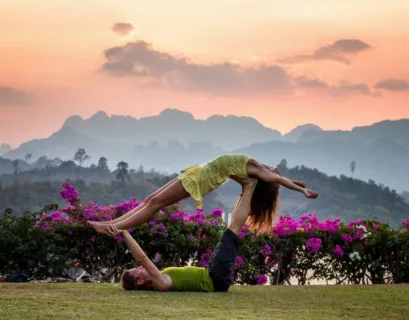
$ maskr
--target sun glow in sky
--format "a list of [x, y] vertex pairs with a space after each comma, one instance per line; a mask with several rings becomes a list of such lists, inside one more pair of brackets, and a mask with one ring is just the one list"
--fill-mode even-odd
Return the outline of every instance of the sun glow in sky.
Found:
[[213, 114], [253, 116], [264, 125], [285, 133], [303, 123], [314, 123], [325, 129], [349, 129], [383, 120], [409, 117], [409, 1], [395, 0], [289, 0], [285, 1], [263, 0], [158, 1], [106, 0], [102, 1], [4, 0], [0, 2], [0, 143], [10, 143], [14, 148], [27, 140], [46, 137], [60, 128], [66, 118], [74, 114], [87, 118], [99, 110], [112, 114], [130, 115], [138, 118], [157, 114], [166, 108], [176, 108], [190, 112], [197, 118], [207, 118]]

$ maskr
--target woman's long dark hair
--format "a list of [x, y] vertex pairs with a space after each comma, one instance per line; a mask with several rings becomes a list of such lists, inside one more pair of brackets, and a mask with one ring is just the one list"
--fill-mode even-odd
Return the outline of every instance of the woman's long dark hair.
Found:
[[278, 217], [278, 205], [279, 191], [280, 185], [276, 183], [270, 183], [260, 180], [259, 179], [252, 196], [251, 203], [251, 210], [248, 221], [250, 229], [254, 230], [271, 232], [272, 225], [277, 221]]

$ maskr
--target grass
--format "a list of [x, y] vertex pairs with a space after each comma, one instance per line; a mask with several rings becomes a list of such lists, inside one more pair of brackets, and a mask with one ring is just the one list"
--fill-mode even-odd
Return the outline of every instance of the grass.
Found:
[[73, 319], [77, 320], [88, 319], [242, 319], [250, 320], [257, 319], [329, 319], [409, 319], [409, 285], [357, 286], [253, 286], [231, 287], [228, 293], [192, 293], [130, 292], [122, 290], [117, 284], [87, 284], [81, 283], [65, 284], [28, 283], [30, 284], [0, 284], [0, 318], [5, 320], [18, 319]]

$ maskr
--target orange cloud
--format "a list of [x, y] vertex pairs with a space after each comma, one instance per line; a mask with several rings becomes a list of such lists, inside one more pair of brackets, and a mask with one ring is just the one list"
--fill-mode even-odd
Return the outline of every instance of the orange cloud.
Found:
[[33, 99], [32, 95], [26, 92], [16, 89], [8, 87], [2, 86], [4, 87], [0, 87], [0, 106], [25, 106], [31, 103]]
[[341, 97], [343, 98], [355, 95], [359, 95], [375, 97], [381, 97], [380, 93], [376, 91], [372, 91], [367, 84], [361, 83], [350, 83], [346, 81], [342, 81], [337, 85], [330, 85], [318, 79], [311, 79], [307, 77], [301, 76], [294, 79], [294, 81], [299, 86], [297, 87], [306, 89], [313, 90], [320, 93], [328, 94], [334, 97]]
[[148, 77], [159, 79], [163, 79], [173, 88], [191, 91], [199, 91], [222, 95], [236, 95], [242, 93], [268, 92], [287, 93], [292, 91], [289, 76], [285, 70], [279, 66], [273, 65], [265, 65], [254, 68], [247, 68], [228, 62], [216, 64], [200, 64], [189, 61], [187, 58], [174, 56], [166, 52], [154, 50], [151, 45], [143, 41], [136, 41], [125, 45], [121, 47], [114, 47], [106, 50], [105, 55], [107, 62], [102, 66], [103, 70], [112, 75], [119, 76]]
[[[103, 64], [102, 69], [113, 76], [125, 76], [165, 80], [167, 84], [174, 88], [189, 91], [196, 91], [214, 94], [222, 96], [241, 96], [242, 94], [277, 93], [293, 94], [294, 90], [301, 88], [319, 94], [324, 94], [336, 97], [344, 97], [354, 95], [362, 95], [376, 97], [381, 95], [376, 92], [372, 92], [368, 85], [361, 83], [351, 83], [344, 81], [337, 85], [330, 85], [322, 81], [301, 76], [295, 78], [280, 66], [266, 64], [255, 67], [247, 67], [228, 62], [215, 64], [201, 64], [193, 62], [184, 57], [179, 57], [153, 49], [151, 44], [143, 41], [136, 41], [125, 45], [110, 48], [105, 51], [107, 62]], [[344, 51], [356, 51], [361, 45], [348, 43], [350, 44], [337, 44], [332, 47], [342, 47]]]
[[385, 80], [378, 82], [375, 86], [375, 88], [383, 89], [391, 91], [404, 91], [409, 90], [409, 82], [407, 81], [396, 79], [387, 79], [389, 80]]
[[132, 23], [126, 22], [116, 22], [112, 27], [112, 31], [121, 36], [126, 36], [130, 34], [131, 32], [135, 30], [135, 28]]
[[350, 54], [354, 54], [371, 48], [368, 44], [360, 40], [354, 39], [343, 39], [337, 41], [330, 45], [324, 46], [317, 49], [314, 53], [305, 55], [298, 55], [277, 60], [281, 63], [298, 63], [313, 60], [331, 60], [342, 63], [346, 64], [350, 64], [350, 60], [347, 55]]

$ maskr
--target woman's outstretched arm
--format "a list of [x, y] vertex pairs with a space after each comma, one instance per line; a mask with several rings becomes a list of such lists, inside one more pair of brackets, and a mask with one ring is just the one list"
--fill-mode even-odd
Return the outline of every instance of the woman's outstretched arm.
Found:
[[[261, 165], [270, 171], [281, 176], [281, 174], [278, 168], [274, 168], [270, 166], [263, 164], [259, 164]], [[307, 187], [305, 186], [307, 185], [303, 182], [295, 180], [289, 180], [293, 183], [303, 188]]]
[[247, 172], [248, 176], [252, 178], [256, 178], [262, 180], [266, 182], [277, 183], [289, 189], [303, 193], [306, 197], [311, 198], [317, 198], [318, 194], [310, 190], [296, 184], [292, 182], [292, 181], [273, 172], [264, 166], [256, 162], [250, 162], [247, 167]]

